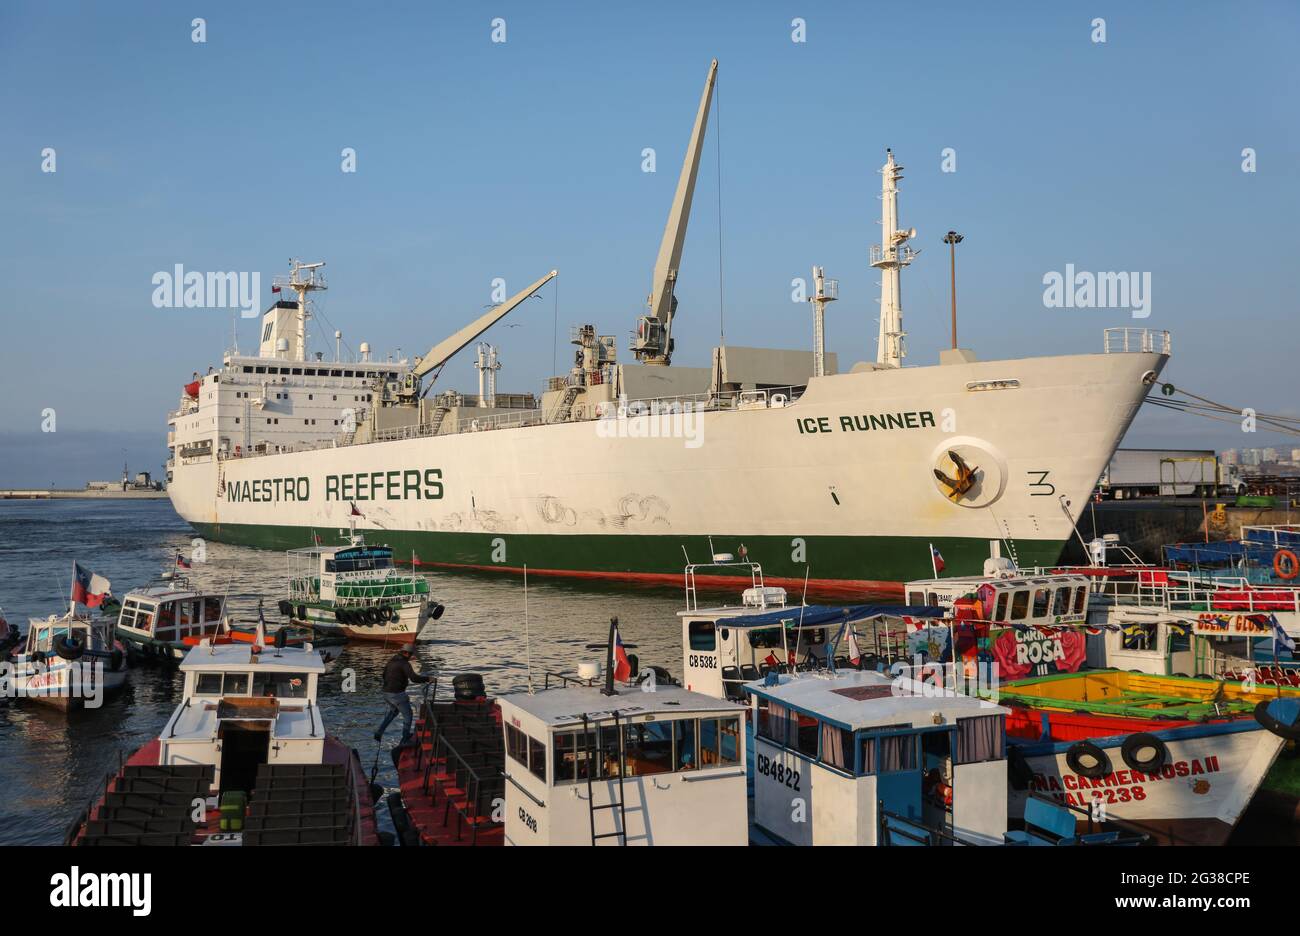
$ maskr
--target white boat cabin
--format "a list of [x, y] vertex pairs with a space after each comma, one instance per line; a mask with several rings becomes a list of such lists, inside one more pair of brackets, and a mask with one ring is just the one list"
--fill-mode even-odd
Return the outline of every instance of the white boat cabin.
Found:
[[1025, 575], [1006, 573], [996, 576], [974, 576], [919, 580], [905, 583], [905, 599], [908, 605], [925, 605], [957, 610], [959, 599], [973, 597], [979, 602], [979, 618], [995, 625], [1057, 625], [1084, 624], [1087, 620], [1091, 580], [1087, 575], [1075, 574]]
[[732, 703], [670, 685], [660, 685], [653, 691], [624, 687], [611, 697], [594, 685], [574, 685], [500, 697], [506, 751], [505, 842], [514, 845], [743, 845], [748, 843], [744, 709]]
[[186, 638], [202, 638], [219, 632], [225, 609], [224, 595], [206, 593], [190, 587], [185, 579], [178, 577], [130, 591], [123, 600], [117, 623], [118, 628], [125, 637], [178, 645]]
[[877, 845], [883, 821], [895, 830], [899, 824], [939, 831], [944, 835], [970, 844], [1001, 844], [1007, 828], [1008, 798], [1004, 707], [877, 672], [849, 670], [836, 672], [770, 673], [763, 682], [745, 686], [752, 697], [754, 729], [754, 821], [759, 830], [779, 841], [799, 845]]
[[80, 648], [81, 652], [89, 651], [92, 656], [107, 656], [115, 650], [110, 623], [83, 615], [66, 614], [29, 619], [29, 626], [21, 651], [29, 661], [34, 657], [55, 661], [62, 656], [59, 648]]
[[215, 644], [205, 641], [188, 653], [179, 667], [184, 676], [183, 699], [160, 733], [160, 765], [213, 765], [217, 769], [212, 791], [252, 790], [260, 764], [322, 764], [326, 732], [317, 703], [317, 682], [326, 665], [311, 646], [262, 649], [259, 653], [250, 644]]

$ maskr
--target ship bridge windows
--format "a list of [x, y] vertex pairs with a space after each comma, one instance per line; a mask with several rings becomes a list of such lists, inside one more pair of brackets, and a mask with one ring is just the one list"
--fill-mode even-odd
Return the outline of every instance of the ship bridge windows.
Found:
[[1015, 621], [1022, 620], [1027, 616], [1029, 605], [1029, 591], [1022, 589], [1014, 592], [1011, 602], [1011, 608], [1010, 619]]
[[1069, 613], [1071, 602], [1072, 590], [1069, 586], [1055, 589], [1051, 614], [1054, 616], [1061, 616]]
[[1087, 586], [1080, 586], [1076, 589], [1074, 601], [1074, 614], [1083, 614], [1087, 601]]
[[1033, 612], [1033, 617], [1038, 618], [1047, 617], [1049, 613], [1050, 603], [1050, 589], [1039, 588], [1034, 591]]

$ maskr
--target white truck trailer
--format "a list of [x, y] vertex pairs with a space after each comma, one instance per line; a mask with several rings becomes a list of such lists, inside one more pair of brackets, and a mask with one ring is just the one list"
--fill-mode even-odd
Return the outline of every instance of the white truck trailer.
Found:
[[1132, 449], [1117, 449], [1099, 480], [1098, 488], [1103, 497], [1121, 499], [1145, 496], [1209, 496], [1245, 494], [1245, 484], [1234, 465], [1221, 465], [1214, 450]]

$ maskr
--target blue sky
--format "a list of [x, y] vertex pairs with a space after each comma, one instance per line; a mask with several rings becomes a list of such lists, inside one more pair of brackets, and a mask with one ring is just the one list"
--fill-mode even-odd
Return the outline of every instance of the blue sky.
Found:
[[[232, 329], [229, 311], [153, 308], [151, 276], [166, 269], [261, 271], [264, 294], [292, 256], [329, 263], [317, 348], [331, 349], [333, 327], [381, 352], [420, 353], [482, 310], [496, 276], [513, 290], [558, 267], [559, 350], [555, 349], [551, 291], [490, 333], [504, 364], [498, 388], [538, 391], [553, 362], [569, 363], [568, 326], [591, 320], [624, 347], [643, 299], [708, 60], [720, 59], [719, 91], [679, 282], [678, 363], [704, 365], [719, 333], [719, 170], [727, 342], [743, 346], [808, 347], [808, 307], [790, 302], [790, 281], [820, 262], [842, 287], [828, 318], [828, 340], [843, 364], [874, 357], [877, 281], [866, 254], [878, 235], [879, 166], [889, 145], [906, 167], [901, 215], [923, 253], [903, 280], [911, 363], [930, 363], [947, 340], [947, 229], [966, 234], [958, 256], [961, 340], [986, 358], [1096, 351], [1109, 324], [1170, 329], [1176, 354], [1165, 376], [1199, 394], [1266, 412], [1297, 412], [1294, 208], [1300, 203], [1300, 150], [1293, 103], [1300, 98], [1300, 8], [1291, 3], [1034, 3], [997, 5], [796, 2], [714, 9], [698, 3], [285, 4], [11, 3], [0, 6], [0, 484], [72, 483], [117, 470], [125, 446], [133, 467], [158, 469], [166, 416], [188, 374], [218, 362]], [[1123, 310], [1044, 308], [1042, 276], [1072, 263], [1077, 270], [1151, 272], [1152, 317], [1137, 323]], [[1142, 416], [1126, 444], [1291, 447], [1291, 440], [1158, 411]], [[447, 367], [440, 383], [470, 389], [476, 380], [468, 355]], [[38, 433], [44, 408], [56, 409], [59, 441]], [[207, 43], [191, 42], [192, 17], [207, 19]], [[42, 148], [57, 150], [57, 173], [41, 173]], [[656, 148], [658, 172], [641, 172], [642, 148]], [[342, 148], [356, 149], [357, 172], [340, 172]], [[507, 42], [490, 42], [492, 18], [505, 18]], [[956, 149], [957, 172], [940, 172], [943, 148]], [[793, 17], [806, 19], [807, 42], [791, 42]], [[1243, 148], [1257, 151], [1258, 171], [1241, 172]], [[1106, 43], [1091, 42], [1093, 18], [1106, 19]], [[240, 342], [254, 348], [256, 326], [243, 321]]]

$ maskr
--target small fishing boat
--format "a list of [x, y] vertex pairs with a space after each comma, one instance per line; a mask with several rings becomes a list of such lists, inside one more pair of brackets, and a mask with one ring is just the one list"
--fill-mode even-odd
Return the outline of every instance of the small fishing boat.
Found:
[[199, 640], [215, 636], [221, 630], [225, 611], [225, 596], [219, 593], [207, 592], [194, 585], [180, 572], [164, 572], [160, 577], [140, 588], [131, 590], [123, 597], [117, 619], [117, 633], [127, 648], [133, 660], [180, 661]]
[[134, 752], [69, 827], [66, 845], [379, 845], [373, 809], [374, 797], [356, 752], [326, 730], [317, 701], [318, 681], [325, 668], [319, 653], [310, 645], [285, 647], [283, 637], [276, 646], [203, 640], [178, 665], [184, 677], [183, 698], [157, 737]]
[[438, 620], [445, 608], [431, 599], [428, 580], [417, 572], [403, 573], [395, 568], [392, 550], [386, 546], [369, 546], [354, 532], [346, 546], [316, 546], [289, 550], [288, 598], [279, 601], [279, 610], [294, 623], [320, 632], [364, 640], [397, 641], [414, 640], [430, 619]]
[[0, 649], [0, 658], [9, 663], [7, 694], [64, 709], [91, 709], [100, 707], [106, 694], [117, 691], [125, 685], [127, 673], [125, 650], [114, 638], [112, 621], [77, 613], [75, 603], [66, 614], [30, 619], [26, 637], [17, 639], [17, 629], [10, 626], [7, 647]]

